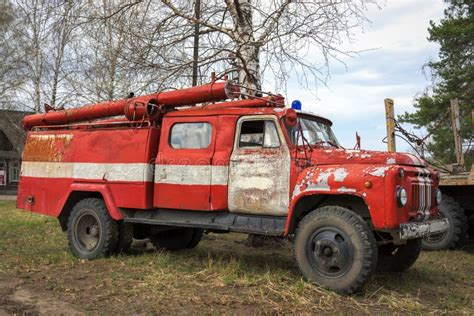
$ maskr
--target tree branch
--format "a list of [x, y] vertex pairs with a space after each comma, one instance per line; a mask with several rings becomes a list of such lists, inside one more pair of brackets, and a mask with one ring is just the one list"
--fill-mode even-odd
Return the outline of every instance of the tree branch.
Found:
[[229, 29], [224, 27], [220, 27], [211, 23], [208, 22], [201, 19], [197, 19], [194, 17], [186, 14], [181, 11], [177, 8], [168, 0], [162, 0], [162, 3], [166, 5], [168, 8], [172, 10], [175, 15], [185, 19], [194, 23], [198, 23], [216, 31], [223, 33], [232, 38], [234, 38], [233, 32]]

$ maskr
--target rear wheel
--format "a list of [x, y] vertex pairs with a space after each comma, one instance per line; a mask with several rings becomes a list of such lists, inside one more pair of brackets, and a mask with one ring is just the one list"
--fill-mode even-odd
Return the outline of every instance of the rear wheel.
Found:
[[449, 229], [445, 232], [431, 235], [424, 238], [422, 244], [424, 250], [443, 250], [456, 248], [462, 240], [466, 237], [467, 231], [467, 219], [464, 210], [459, 203], [449, 196], [443, 195], [443, 199], [439, 207], [440, 215], [448, 220], [449, 224]]
[[333, 290], [344, 293], [353, 293], [359, 291], [368, 280], [375, 269], [377, 261], [377, 253], [376, 242], [372, 232], [365, 221], [358, 215], [346, 208], [335, 206], [328, 206], [317, 209], [305, 216], [298, 226], [295, 242], [295, 256], [300, 269], [305, 277], [310, 280]]
[[474, 214], [472, 214], [468, 217], [467, 224], [467, 234], [470, 239], [474, 239]]
[[202, 239], [203, 231], [202, 229], [193, 229], [193, 232], [192, 237], [190, 241], [187, 246], [188, 249], [192, 249], [196, 247]]
[[421, 239], [414, 239], [412, 240], [408, 240], [406, 244], [401, 245], [389, 244], [379, 246], [378, 261], [377, 269], [381, 271], [394, 272], [403, 272], [411, 267], [416, 261], [419, 256], [422, 247], [422, 243]]
[[119, 230], [118, 225], [109, 215], [108, 211], [103, 201], [97, 198], [88, 198], [78, 202], [73, 208], [68, 221], [68, 234], [69, 246], [76, 257], [87, 259], [93, 259], [112, 254], [116, 249], [118, 241], [118, 234]]
[[150, 225], [142, 224], [133, 224], [133, 238], [139, 240], [149, 238], [150, 234]]
[[203, 229], [187, 228], [180, 228], [171, 230], [150, 235], [150, 240], [157, 249], [165, 249], [173, 251], [175, 250], [190, 249], [196, 247], [200, 241], [203, 233]]
[[134, 236], [133, 228], [133, 224], [127, 223], [126, 223], [122, 221], [118, 223], [118, 240], [117, 245], [115, 251], [117, 253], [122, 253], [127, 252], [130, 248], [133, 241], [133, 234]]

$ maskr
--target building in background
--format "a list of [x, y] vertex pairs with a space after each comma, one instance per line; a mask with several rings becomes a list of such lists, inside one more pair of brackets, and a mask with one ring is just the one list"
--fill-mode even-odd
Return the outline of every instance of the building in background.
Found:
[[13, 110], [0, 110], [0, 194], [15, 194], [20, 176], [21, 158], [24, 143], [25, 133], [22, 127], [21, 121], [24, 116], [33, 113]]

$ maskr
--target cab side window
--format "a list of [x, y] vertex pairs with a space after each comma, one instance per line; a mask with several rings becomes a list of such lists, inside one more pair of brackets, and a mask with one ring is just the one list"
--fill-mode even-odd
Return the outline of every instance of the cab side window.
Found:
[[240, 130], [239, 147], [251, 147], [274, 148], [280, 146], [280, 142], [277, 130], [274, 122], [269, 120], [251, 120], [242, 122]]
[[206, 148], [210, 145], [211, 141], [212, 132], [212, 128], [211, 124], [203, 122], [198, 123], [177, 123], [173, 125], [171, 130], [170, 137], [170, 144], [172, 148], [177, 149], [202, 149]]

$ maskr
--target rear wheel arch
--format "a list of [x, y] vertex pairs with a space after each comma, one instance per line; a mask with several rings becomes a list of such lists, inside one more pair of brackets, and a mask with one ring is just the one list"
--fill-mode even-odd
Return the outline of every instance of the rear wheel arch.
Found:
[[74, 206], [79, 202], [84, 199], [91, 198], [97, 198], [103, 200], [106, 206], [110, 216], [115, 220], [120, 220], [124, 218], [116, 206], [108, 190], [101, 187], [93, 190], [81, 190], [80, 188], [71, 190], [58, 216], [61, 227], [63, 231], [67, 230], [68, 219]]
[[69, 195], [58, 217], [59, 222], [61, 227], [63, 231], [67, 231], [67, 225], [69, 217], [74, 206], [80, 201], [84, 199], [91, 198], [98, 198], [103, 199], [102, 195], [98, 192], [82, 191], [72, 191]]
[[290, 212], [287, 225], [287, 234], [291, 234], [295, 233], [298, 224], [304, 217], [306, 215], [320, 207], [327, 206], [341, 206], [349, 209], [360, 216], [367, 221], [370, 221], [371, 217], [369, 209], [363, 198], [357, 195], [347, 194], [325, 194], [316, 193], [314, 194], [304, 195], [297, 200]]

